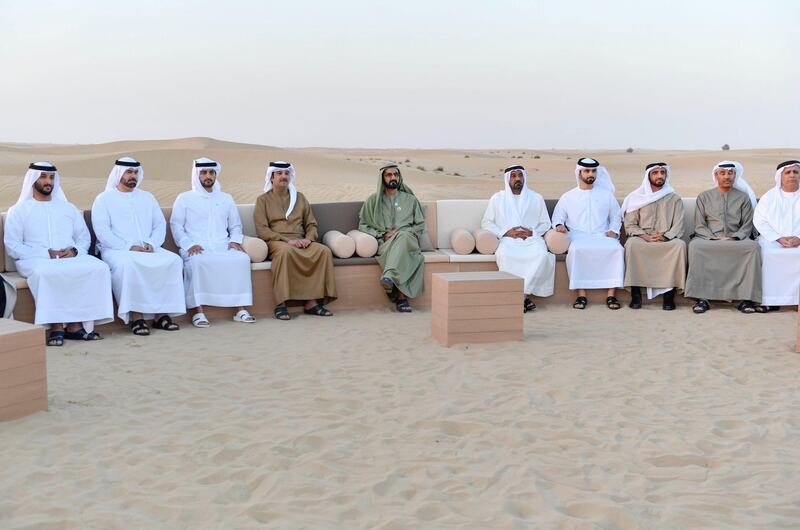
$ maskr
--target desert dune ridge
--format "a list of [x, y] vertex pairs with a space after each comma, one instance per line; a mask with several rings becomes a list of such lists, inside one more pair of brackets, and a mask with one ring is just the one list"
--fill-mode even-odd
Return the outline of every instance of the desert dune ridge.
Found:
[[692, 197], [712, 186], [710, 172], [716, 162], [726, 159], [739, 160], [746, 167], [745, 177], [759, 196], [772, 186], [776, 163], [791, 158], [800, 158], [800, 149], [754, 149], [725, 151], [655, 150], [614, 151], [507, 149], [468, 150], [448, 149], [368, 149], [288, 148], [247, 144], [198, 137], [169, 140], [124, 141], [87, 145], [61, 145], [0, 143], [0, 210], [5, 210], [16, 201], [23, 176], [30, 162], [45, 160], [56, 164], [64, 179], [63, 186], [70, 200], [82, 209], [90, 208], [93, 200], [102, 190], [115, 159], [122, 156], [132, 156], [143, 163], [145, 178], [142, 188], [152, 192], [163, 206], [171, 206], [177, 194], [190, 188], [191, 161], [203, 155], [223, 164], [220, 180], [224, 191], [232, 194], [238, 203], [252, 203], [261, 192], [267, 163], [279, 159], [293, 162], [298, 172], [298, 187], [312, 203], [362, 200], [377, 189], [377, 168], [389, 161], [399, 163], [406, 181], [423, 201], [453, 198], [484, 199], [502, 188], [502, 169], [512, 164], [523, 164], [529, 172], [529, 186], [547, 198], [556, 198], [575, 185], [574, 173], [575, 161], [582, 156], [595, 156], [609, 169], [616, 185], [618, 198], [622, 198], [641, 183], [644, 165], [654, 161], [664, 161], [672, 166], [672, 185], [681, 196]]

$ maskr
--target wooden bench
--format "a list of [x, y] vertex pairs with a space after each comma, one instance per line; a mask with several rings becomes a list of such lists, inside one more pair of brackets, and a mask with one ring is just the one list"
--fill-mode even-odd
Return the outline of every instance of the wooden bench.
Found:
[[437, 273], [432, 275], [432, 333], [435, 339], [445, 346], [449, 347], [457, 343], [471, 342], [476, 343], [511, 341], [520, 341], [523, 337], [523, 312], [524, 286], [523, 279], [510, 273], [494, 271]]
[[18, 321], [0, 318], [0, 421], [13, 420], [40, 411], [48, 410], [47, 391], [47, 379], [45, 349], [45, 335], [44, 328]]

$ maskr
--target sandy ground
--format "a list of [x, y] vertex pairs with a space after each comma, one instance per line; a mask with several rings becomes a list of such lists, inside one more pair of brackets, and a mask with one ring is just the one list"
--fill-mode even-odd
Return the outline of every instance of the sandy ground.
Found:
[[120, 330], [98, 344], [73, 344], [48, 350], [50, 411], [0, 425], [0, 529], [381, 529], [800, 528], [800, 355], [793, 353], [797, 312], [745, 316], [727, 307], [696, 317], [685, 306], [666, 314], [656, 306], [612, 312], [597, 304], [580, 314], [566, 307], [546, 306], [525, 317], [525, 342], [443, 348], [431, 339], [429, 310], [401, 316], [387, 310], [342, 311], [329, 320], [301, 316], [287, 323], [265, 318], [252, 326], [216, 321], [209, 330], [186, 329], [140, 339]]
[[0, 210], [6, 209], [16, 201], [25, 171], [31, 161], [48, 161], [58, 165], [64, 180], [63, 185], [69, 199], [82, 209], [90, 208], [95, 196], [103, 190], [115, 158], [132, 155], [143, 163], [146, 177], [143, 188], [154, 193], [163, 206], [171, 206], [177, 194], [190, 188], [191, 160], [205, 155], [223, 164], [220, 178], [224, 190], [232, 194], [238, 203], [253, 203], [262, 190], [266, 165], [271, 160], [281, 159], [293, 162], [298, 172], [298, 187], [313, 203], [361, 200], [376, 190], [377, 169], [387, 161], [400, 163], [406, 180], [422, 200], [435, 200], [449, 198], [487, 198], [502, 187], [502, 169], [512, 164], [523, 164], [529, 171], [529, 185], [547, 198], [556, 198], [575, 185], [574, 174], [575, 161], [582, 156], [595, 156], [610, 170], [621, 199], [641, 183], [644, 165], [656, 161], [668, 162], [673, 170], [673, 185], [679, 194], [689, 198], [712, 186], [710, 173], [715, 163], [724, 159], [740, 160], [746, 168], [745, 177], [759, 196], [774, 184], [774, 169], [777, 163], [790, 158], [800, 158], [800, 149], [775, 149], [716, 151], [601, 151], [506, 149], [483, 150], [343, 149], [304, 148], [293, 149], [233, 143], [206, 138], [116, 142], [107, 144], [63, 146], [55, 145], [0, 144]]

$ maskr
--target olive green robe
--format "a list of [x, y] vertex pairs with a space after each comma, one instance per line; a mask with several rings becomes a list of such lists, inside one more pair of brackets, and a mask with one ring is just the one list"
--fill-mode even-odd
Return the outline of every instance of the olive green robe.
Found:
[[[412, 192], [400, 191], [395, 195], [387, 195], [381, 191], [367, 198], [361, 209], [360, 216], [359, 230], [377, 238], [379, 243], [376, 259], [383, 270], [382, 276], [391, 279], [399, 291], [409, 298], [419, 297], [424, 287], [424, 259], [420, 249], [420, 241], [425, 225], [425, 220], [421, 205]], [[397, 234], [385, 242], [382, 235], [390, 230], [396, 230]]]

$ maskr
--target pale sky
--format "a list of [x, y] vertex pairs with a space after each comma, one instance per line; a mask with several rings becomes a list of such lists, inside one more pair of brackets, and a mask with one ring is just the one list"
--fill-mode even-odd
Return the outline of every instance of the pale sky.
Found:
[[800, 147], [800, 2], [790, 0], [596, 1], [430, 1], [404, 0], [168, 1], [0, 0], [0, 142], [95, 143], [126, 139], [155, 139], [197, 136], [281, 146], [469, 148], [718, 148], [726, 142], [733, 147]]

